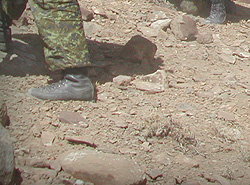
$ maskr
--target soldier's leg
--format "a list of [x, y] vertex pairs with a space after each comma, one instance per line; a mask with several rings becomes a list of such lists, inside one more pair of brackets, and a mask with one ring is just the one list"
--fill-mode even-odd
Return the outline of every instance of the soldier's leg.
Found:
[[206, 8], [208, 4], [207, 0], [182, 0], [180, 4], [180, 9], [185, 12], [191, 14], [196, 15], [202, 11], [202, 10]]
[[10, 27], [12, 23], [12, 19], [18, 19], [22, 14], [26, 7], [27, 0], [1, 0], [0, 3], [0, 50], [3, 51], [8, 51], [9, 47], [10, 49], [11, 41], [11, 31]]
[[7, 0], [3, 0], [1, 1], [0, 2], [0, 50], [5, 52], [9, 50], [11, 43], [11, 31], [10, 26], [12, 23], [12, 21], [10, 17], [9, 18], [7, 10], [8, 2]]
[[[51, 71], [64, 70], [65, 77], [60, 81], [44, 87], [30, 89], [28, 93], [29, 94], [40, 99], [57, 100], [90, 100], [94, 99], [94, 87], [89, 78], [82, 72], [82, 67], [90, 66], [89, 58], [89, 54], [83, 28], [81, 14], [77, 0], [54, 0], [53, 2], [50, 0], [30, 0], [29, 3], [40, 34], [44, 43], [44, 51], [46, 63]], [[74, 70], [67, 70], [72, 69]]]
[[207, 18], [206, 18], [205, 22], [208, 23], [216, 24], [220, 24], [224, 23], [226, 19], [226, 15], [225, 0], [211, 0], [212, 4], [211, 7], [210, 16]]

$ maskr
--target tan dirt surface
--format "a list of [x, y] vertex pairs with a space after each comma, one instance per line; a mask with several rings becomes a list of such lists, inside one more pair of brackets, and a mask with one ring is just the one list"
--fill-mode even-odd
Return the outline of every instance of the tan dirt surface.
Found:
[[[162, 174], [154, 180], [148, 176], [148, 184], [188, 184], [215, 185], [219, 184], [250, 185], [250, 51], [250, 18], [230, 15], [227, 23], [222, 25], [209, 25], [203, 24], [204, 18], [190, 16], [196, 20], [199, 33], [213, 35], [214, 41], [208, 44], [201, 44], [196, 41], [187, 42], [176, 39], [169, 27], [164, 37], [148, 37], [142, 34], [140, 27], [149, 27], [152, 22], [150, 16], [153, 12], [161, 10], [166, 14], [166, 18], [172, 19], [184, 12], [177, 11], [171, 4], [153, 1], [139, 0], [79, 0], [80, 6], [96, 13], [92, 22], [100, 26], [98, 32], [91, 32], [87, 35], [93, 60], [106, 66], [90, 68], [91, 74], [97, 88], [97, 102], [65, 101], [43, 101], [27, 96], [26, 92], [32, 87], [46, 85], [49, 78], [41, 68], [37, 69], [35, 74], [6, 74], [0, 76], [0, 90], [2, 98], [6, 101], [10, 123], [9, 130], [14, 142], [16, 162], [16, 167], [19, 172], [21, 184], [74, 184], [76, 180], [64, 172], [49, 168], [47, 164], [56, 159], [62, 153], [71, 149], [82, 149], [90, 146], [83, 144], [72, 144], [67, 141], [65, 137], [83, 136], [91, 139], [97, 147], [95, 149], [126, 156], [139, 164], [148, 175], [153, 169]], [[121, 47], [129, 41], [131, 37], [138, 34], [147, 38], [157, 45], [157, 52], [153, 63], [131, 63], [121, 60], [118, 56]], [[152, 73], [159, 69], [166, 73], [166, 88], [164, 92], [151, 94], [137, 89], [131, 84], [124, 87], [116, 86], [111, 79], [119, 75], [128, 75], [136, 79]], [[36, 50], [35, 56], [38, 60], [43, 62], [41, 43], [29, 9], [25, 13], [24, 25], [19, 22], [12, 26], [14, 40], [23, 41]], [[60, 122], [59, 117], [61, 111], [78, 112], [85, 120], [80, 124], [69, 124]], [[44, 135], [52, 138], [52, 145], [45, 143]], [[250, 4], [235, 2], [246, 8], [250, 8]], [[97, 13], [103, 11], [105, 16]], [[23, 67], [15, 66], [17, 70]]]

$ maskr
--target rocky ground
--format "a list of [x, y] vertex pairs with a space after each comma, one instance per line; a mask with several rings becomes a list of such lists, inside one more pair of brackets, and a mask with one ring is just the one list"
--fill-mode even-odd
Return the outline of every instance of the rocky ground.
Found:
[[[1, 63], [0, 92], [7, 105], [11, 124], [7, 127], [13, 141], [16, 167], [16, 184], [89, 184], [86, 179], [94, 181], [92, 175], [102, 176], [103, 171], [96, 166], [82, 169], [86, 164], [79, 161], [81, 165], [64, 163], [66, 158], [61, 159], [61, 154], [70, 151], [86, 151], [90, 156], [88, 164], [94, 161], [108, 171], [114, 168], [122, 168], [117, 177], [119, 182], [124, 182], [123, 173], [139, 184], [143, 178], [140, 172], [135, 176], [126, 173], [126, 169], [140, 169], [147, 180], [147, 184], [200, 184], [245, 185], [250, 184], [250, 85], [249, 77], [250, 65], [250, 21], [246, 11], [239, 11], [234, 15], [229, 15], [227, 23], [222, 25], [205, 25], [203, 17], [188, 15], [191, 19], [179, 17], [185, 14], [174, 8], [172, 4], [162, 1], [132, 0], [109, 0], [105, 1], [79, 0], [82, 8], [86, 35], [89, 41], [89, 46], [94, 66], [88, 70], [97, 87], [97, 102], [67, 101], [43, 101], [27, 96], [26, 93], [29, 88], [47, 84], [49, 77], [45, 67], [40, 40], [29, 9], [25, 13], [22, 18], [12, 26], [13, 34], [13, 49]], [[122, 54], [124, 45], [136, 34], [150, 42], [144, 46], [145, 41], [136, 46], [136, 52], [147, 50], [146, 54], [141, 52], [140, 62], [131, 62], [131, 53]], [[246, 1], [234, 1], [238, 6], [250, 12], [250, 4]], [[125, 157], [130, 162], [120, 163], [108, 160]], [[92, 152], [102, 151], [101, 156], [104, 160], [98, 160]], [[154, 44], [158, 47], [154, 59], [149, 59], [154, 50]], [[188, 26], [183, 30], [180, 26], [187, 22]], [[105, 180], [98, 184], [105, 184]]]

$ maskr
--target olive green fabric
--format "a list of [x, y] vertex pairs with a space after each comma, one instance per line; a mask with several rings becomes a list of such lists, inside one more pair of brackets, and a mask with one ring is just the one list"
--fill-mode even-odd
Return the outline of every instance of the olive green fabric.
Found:
[[196, 15], [206, 8], [209, 5], [210, 1], [208, 0], [182, 0], [180, 4], [180, 6], [181, 10], [187, 13], [188, 13]]
[[[38, 28], [39, 33], [42, 37], [44, 49], [45, 59], [48, 66], [51, 71], [62, 70], [68, 68], [83, 67], [92, 65], [89, 60], [89, 54], [86, 39], [84, 33], [81, 14], [79, 5], [77, 0], [29, 0], [29, 4], [36, 23]], [[8, 0], [1, 0], [4, 1], [10, 1]], [[7, 12], [8, 14], [11, 12]]]

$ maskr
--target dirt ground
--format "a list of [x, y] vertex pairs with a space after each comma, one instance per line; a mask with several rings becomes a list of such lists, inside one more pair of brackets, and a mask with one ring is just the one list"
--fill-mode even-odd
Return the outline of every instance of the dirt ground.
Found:
[[[137, 64], [125, 62], [118, 57], [118, 51], [131, 37], [138, 34], [143, 35], [140, 31], [139, 26], [148, 26], [152, 23], [148, 16], [158, 10], [164, 10], [167, 18], [171, 19], [184, 13], [174, 9], [171, 4], [161, 2], [141, 0], [79, 0], [81, 6], [90, 10], [104, 10], [108, 17], [95, 14], [94, 23], [101, 26], [99, 32], [87, 35], [93, 60], [106, 64], [101, 67], [94, 67], [90, 69], [92, 78], [96, 83], [97, 91], [97, 102], [65, 101], [43, 101], [27, 96], [26, 92], [32, 87], [36, 87], [47, 84], [49, 78], [43, 70], [39, 70], [42, 74], [6, 74], [0, 76], [0, 91], [8, 107], [8, 112], [11, 122], [9, 129], [15, 145], [16, 167], [19, 172], [21, 184], [60, 184], [62, 178], [65, 184], [74, 184], [74, 179], [62, 171], [57, 172], [47, 168], [37, 168], [26, 161], [34, 158], [44, 162], [54, 160], [63, 152], [73, 148], [81, 149], [89, 146], [84, 145], [73, 145], [66, 141], [65, 136], [84, 136], [91, 137], [97, 146], [97, 150], [103, 150], [127, 156], [135, 161], [145, 170], [146, 174], [150, 174], [151, 170], [158, 170], [161, 176], [154, 180], [148, 176], [148, 184], [219, 184], [246, 185], [250, 184], [250, 82], [249, 78], [250, 66], [250, 19], [242, 16], [229, 15], [227, 24], [220, 25], [209, 25], [203, 24], [204, 17], [192, 17], [196, 20], [199, 32], [205, 34], [213, 34], [214, 42], [207, 44], [200, 44], [196, 41], [189, 42], [177, 40], [169, 28], [167, 32], [167, 37], [148, 37], [158, 48], [154, 62], [150, 64]], [[152, 73], [159, 69], [166, 71], [166, 88], [164, 92], [152, 94], [137, 89], [132, 85], [121, 87], [115, 85], [111, 79], [119, 75], [127, 75], [138, 78]], [[33, 47], [40, 54], [42, 59], [41, 41], [38, 36], [32, 16], [25, 20], [28, 25], [12, 25], [13, 39], [19, 39]], [[59, 115], [61, 111], [79, 112], [87, 121], [82, 125], [63, 123], [59, 121]], [[52, 147], [44, 145], [41, 136], [44, 132], [52, 133], [55, 137]], [[235, 2], [249, 9], [250, 4], [239, 2]]]

